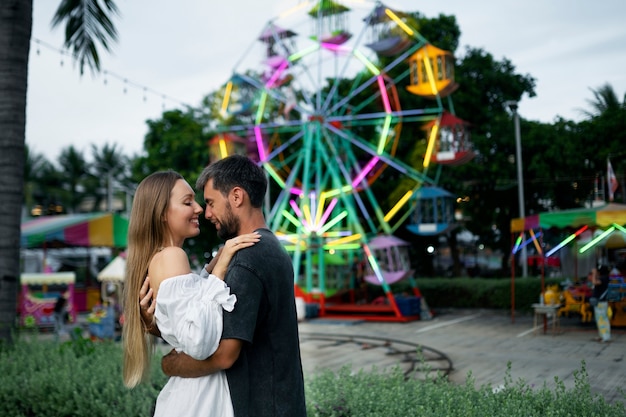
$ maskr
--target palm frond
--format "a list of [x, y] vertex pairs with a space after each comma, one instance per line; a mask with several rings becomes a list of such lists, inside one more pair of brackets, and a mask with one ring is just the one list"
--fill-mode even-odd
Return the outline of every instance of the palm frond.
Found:
[[81, 76], [84, 72], [85, 65], [89, 67], [92, 72], [100, 72], [101, 66], [98, 50], [99, 45], [110, 53], [112, 43], [117, 42], [118, 35], [112, 18], [119, 15], [119, 11], [113, 0], [62, 0], [51, 23], [53, 28], [66, 22], [64, 46], [71, 51], [74, 58], [79, 65]]

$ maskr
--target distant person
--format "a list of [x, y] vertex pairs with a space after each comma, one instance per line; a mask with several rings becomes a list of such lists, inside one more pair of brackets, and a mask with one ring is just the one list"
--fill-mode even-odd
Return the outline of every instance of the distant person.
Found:
[[67, 332], [65, 325], [68, 321], [69, 317], [67, 310], [67, 299], [61, 294], [57, 299], [53, 310], [54, 324], [54, 330], [56, 338], [60, 337]]
[[599, 334], [598, 342], [606, 342], [610, 341], [610, 324], [608, 314], [608, 307], [607, 296], [609, 281], [609, 276], [610, 272], [608, 266], [604, 265], [599, 268], [592, 270], [592, 277], [593, 287], [592, 296], [589, 301], [594, 308], [594, 316]]
[[[145, 178], [136, 189], [129, 223], [124, 312], [123, 340], [124, 360], [123, 378], [125, 385], [132, 388], [147, 378], [150, 367], [151, 349], [145, 335], [147, 331], [158, 332], [162, 338], [175, 348], [197, 359], [205, 359], [217, 349], [222, 331], [222, 310], [232, 310], [237, 300], [220, 277], [224, 276], [232, 254], [255, 243], [260, 238], [255, 234], [240, 236], [234, 242], [228, 240], [211, 274], [204, 278], [191, 272], [188, 258], [182, 247], [185, 240], [200, 233], [198, 218], [203, 209], [195, 200], [195, 192], [177, 172], [156, 172]], [[210, 375], [194, 379], [171, 377], [160, 392], [155, 407], [155, 416], [234, 416], [225, 373], [217, 372]], [[154, 321], [145, 324], [142, 320], [139, 301], [141, 292], [147, 292], [146, 271], [150, 277], [150, 296], [154, 295], [156, 302], [151, 305]]]
[[226, 370], [235, 416], [277, 416], [298, 417], [306, 415], [304, 388], [294, 291], [294, 273], [291, 259], [274, 234], [267, 227], [261, 206], [268, 186], [264, 171], [248, 158], [234, 155], [205, 167], [195, 186], [204, 193], [205, 217], [215, 225], [219, 238], [231, 240], [245, 233], [258, 232], [262, 239], [253, 246], [234, 255], [226, 273], [225, 281], [237, 297], [237, 303], [231, 312], [225, 312], [222, 339], [216, 352], [206, 360], [198, 361], [185, 354], [173, 351], [163, 358], [162, 367], [165, 374], [193, 378]]

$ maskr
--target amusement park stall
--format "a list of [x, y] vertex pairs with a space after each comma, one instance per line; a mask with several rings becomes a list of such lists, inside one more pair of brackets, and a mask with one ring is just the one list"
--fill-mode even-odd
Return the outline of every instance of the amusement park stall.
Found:
[[[101, 248], [122, 249], [126, 247], [128, 220], [123, 216], [113, 213], [84, 213], [53, 216], [44, 216], [23, 221], [21, 227], [21, 249], [36, 249], [43, 252], [43, 261], [38, 270], [42, 272], [51, 272], [47, 261], [52, 251], [61, 248]], [[87, 267], [86, 277], [75, 276], [75, 280], [72, 284], [73, 288], [73, 308], [77, 311], [87, 311], [100, 301], [100, 289], [94, 277], [92, 286], [92, 278]]]
[[[534, 258], [540, 257], [543, 259], [542, 266], [548, 265], [547, 258], [558, 256], [566, 274], [577, 280], [579, 276], [586, 276], [588, 270], [600, 263], [617, 266], [626, 260], [622, 256], [626, 253], [622, 249], [626, 247], [626, 204], [609, 203], [595, 207], [547, 212], [523, 218], [513, 219], [511, 223], [512, 245], [512, 254], [514, 258], [524, 245], [532, 245], [538, 254]], [[626, 326], [626, 284], [623, 276], [626, 272], [622, 270], [617, 274], [612, 275], [607, 298], [613, 311], [611, 325]], [[549, 245], [544, 245], [544, 234], [548, 231], [557, 231], [552, 235], [560, 237]], [[514, 288], [515, 272], [514, 263], [512, 263], [512, 289]], [[515, 296], [512, 290], [512, 314], [514, 314]], [[544, 268], [542, 268], [542, 294], [544, 290]]]
[[67, 303], [65, 308], [69, 315], [70, 321], [75, 322], [77, 311], [75, 301], [75, 293], [74, 289], [75, 281], [75, 276], [74, 272], [63, 272], [61, 273], [22, 273], [20, 279], [21, 287], [19, 311], [20, 311], [20, 325], [28, 327], [53, 327], [55, 323], [54, 312], [54, 308], [57, 301], [60, 297], [64, 297]]

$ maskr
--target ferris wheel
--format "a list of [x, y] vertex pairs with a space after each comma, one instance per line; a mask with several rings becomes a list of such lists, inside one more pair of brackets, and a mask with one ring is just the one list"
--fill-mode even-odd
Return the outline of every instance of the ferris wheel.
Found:
[[[264, 167], [270, 180], [269, 202], [266, 206], [268, 223], [292, 255], [298, 286], [306, 294], [321, 294], [322, 300], [346, 275], [341, 272], [332, 277], [337, 256], [347, 262], [366, 258], [365, 279], [384, 288], [393, 317], [404, 317], [391, 295], [390, 284], [413, 275], [405, 244], [392, 238], [393, 232], [418, 212], [421, 219], [426, 213], [418, 208], [424, 188], [436, 185], [437, 167], [467, 162], [472, 154], [464, 122], [452, 116], [451, 94], [458, 86], [454, 81], [453, 55], [432, 45], [415, 30], [410, 16], [378, 3], [320, 1], [304, 2], [269, 21], [219, 93], [220, 118], [215, 129], [218, 133], [209, 144], [214, 147], [212, 154], [223, 156], [233, 153], [246, 153]], [[398, 187], [383, 200], [372, 190], [381, 175], [397, 179]], [[410, 102], [401, 102], [398, 84], [403, 84], [410, 93], [427, 98], [419, 109]], [[435, 203], [433, 212], [425, 216], [437, 225], [449, 221], [450, 211]], [[423, 127], [418, 137], [401, 137], [402, 129], [410, 123]], [[408, 152], [419, 154], [419, 165], [415, 166], [415, 158], [409, 158]], [[414, 233], [420, 233], [418, 226], [414, 225]]]

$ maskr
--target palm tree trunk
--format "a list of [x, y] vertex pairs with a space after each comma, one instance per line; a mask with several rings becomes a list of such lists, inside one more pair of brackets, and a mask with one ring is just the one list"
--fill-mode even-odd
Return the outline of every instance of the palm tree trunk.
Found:
[[0, 5], [0, 195], [2, 199], [0, 206], [0, 339], [11, 342], [16, 320], [17, 295], [19, 286], [20, 262], [20, 222], [23, 202], [25, 123], [28, 65], [32, 24], [32, 0], [1, 0]]

